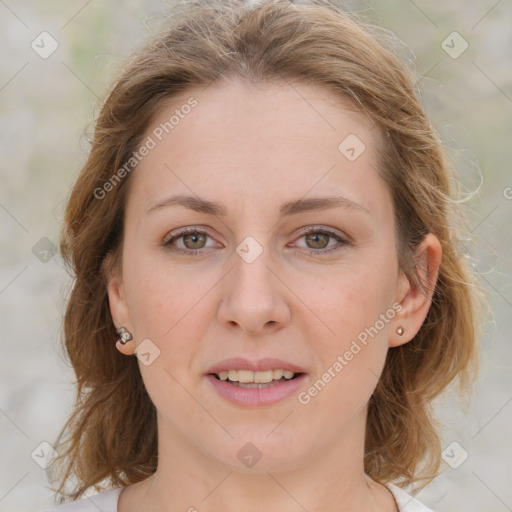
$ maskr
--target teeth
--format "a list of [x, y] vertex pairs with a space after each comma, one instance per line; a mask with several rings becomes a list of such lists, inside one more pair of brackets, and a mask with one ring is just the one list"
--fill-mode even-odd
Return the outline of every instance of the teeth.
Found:
[[222, 371], [217, 374], [221, 380], [229, 380], [234, 382], [247, 383], [269, 383], [274, 380], [279, 380], [283, 377], [288, 380], [293, 378], [295, 372], [279, 369], [274, 370], [260, 371], [256, 372], [248, 370], [236, 370]]

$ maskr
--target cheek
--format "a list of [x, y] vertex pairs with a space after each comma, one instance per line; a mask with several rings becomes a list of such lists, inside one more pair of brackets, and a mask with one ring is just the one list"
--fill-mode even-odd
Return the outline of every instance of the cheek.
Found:
[[187, 323], [187, 315], [198, 306], [201, 298], [206, 292], [205, 276], [199, 277], [196, 272], [193, 276], [178, 267], [169, 265], [160, 255], [150, 254], [141, 251], [138, 255], [134, 250], [133, 256], [127, 262], [125, 275], [127, 284], [128, 298], [131, 319], [138, 336], [153, 337], [161, 339], [170, 336], [172, 331], [181, 329], [183, 322]]
[[169, 316], [169, 312], [174, 310], [178, 304], [177, 295], [167, 276], [154, 267], [144, 269], [144, 264], [127, 268], [127, 281], [131, 285], [126, 288], [129, 292], [128, 303], [131, 319], [138, 337], [160, 337], [166, 324], [168, 331], [172, 326], [173, 318]]
[[339, 273], [329, 284], [321, 287], [317, 297], [318, 301], [315, 307], [324, 323], [329, 329], [326, 335], [318, 338], [313, 348], [319, 359], [317, 379], [321, 380], [320, 386], [329, 381], [327, 393], [321, 392], [328, 401], [334, 399], [340, 408], [353, 408], [356, 404], [367, 400], [373, 391], [383, 367], [388, 347], [388, 335], [391, 322], [395, 315], [393, 304], [393, 272], [383, 272], [382, 266], [368, 264]]
[[173, 415], [175, 411], [185, 416], [194, 414], [194, 405], [180, 384], [186, 382], [190, 375], [192, 363], [196, 357], [200, 345], [193, 340], [201, 340], [203, 330], [200, 299], [205, 293], [201, 286], [197, 286], [201, 280], [196, 277], [192, 282], [175, 267], [171, 268], [164, 262], [156, 262], [147, 256], [134, 254], [132, 260], [126, 267], [126, 274], [129, 280], [129, 295], [128, 304], [137, 344], [145, 342], [149, 339], [153, 345], [149, 345], [157, 356], [146, 366], [141, 356], [139, 367], [147, 391], [160, 413]]
[[366, 328], [374, 324], [392, 305], [394, 292], [392, 272], [384, 272], [376, 266], [363, 265], [359, 268], [350, 268], [333, 275], [326, 284], [310, 295], [315, 295], [314, 307], [331, 331], [332, 336], [326, 336], [326, 340], [354, 338]]
[[[208, 293], [219, 279], [215, 276], [211, 276], [206, 272], [186, 272], [175, 265], [171, 266], [165, 261], [153, 261], [147, 256], [140, 255], [134, 258], [126, 268], [126, 273], [130, 283], [128, 305], [137, 343], [149, 338], [156, 346], [160, 354], [154, 364], [155, 368], [162, 368], [157, 377], [153, 377], [154, 372], [141, 365], [141, 371], [149, 389], [162, 384], [166, 387], [173, 384], [172, 379], [164, 370], [175, 376], [180, 382], [190, 377], [193, 363], [197, 360], [201, 349], [201, 343], [212, 320], [211, 300]], [[156, 378], [165, 382], [152, 382]]]

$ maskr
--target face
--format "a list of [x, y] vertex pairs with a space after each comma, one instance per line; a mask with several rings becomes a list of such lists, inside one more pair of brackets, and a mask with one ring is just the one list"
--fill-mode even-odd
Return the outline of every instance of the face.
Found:
[[[421, 326], [422, 309], [417, 320], [405, 318], [408, 282], [399, 269], [395, 247], [393, 207], [390, 191], [377, 173], [379, 134], [368, 118], [319, 85], [290, 85], [277, 83], [256, 86], [236, 81], [187, 90], [158, 111], [145, 134], [156, 142], [133, 173], [126, 209], [121, 274], [109, 280], [109, 299], [114, 322], [131, 330], [135, 341], [120, 348], [127, 356], [136, 351], [145, 386], [158, 411], [159, 439], [194, 456], [241, 471], [250, 471], [249, 456], [262, 456], [254, 470], [273, 471], [303, 467], [325, 452], [340, 452], [361, 441], [364, 431], [367, 403], [377, 383], [390, 344], [399, 344], [395, 328], [409, 320], [409, 331]], [[197, 102], [193, 108], [182, 108], [192, 98]]]

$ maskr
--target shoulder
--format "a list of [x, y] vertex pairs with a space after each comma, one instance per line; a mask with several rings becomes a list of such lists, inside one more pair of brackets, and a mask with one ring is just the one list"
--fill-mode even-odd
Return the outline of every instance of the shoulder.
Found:
[[433, 512], [431, 509], [425, 506], [405, 491], [394, 484], [388, 483], [387, 486], [395, 498], [400, 512]]
[[98, 512], [99, 509], [103, 512], [117, 512], [117, 504], [122, 487], [103, 492], [95, 495], [82, 498], [73, 502], [62, 504], [46, 510], [40, 512]]

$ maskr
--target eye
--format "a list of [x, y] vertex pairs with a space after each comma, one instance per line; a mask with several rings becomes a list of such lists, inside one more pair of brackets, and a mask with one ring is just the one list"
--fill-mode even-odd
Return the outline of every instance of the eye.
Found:
[[[306, 228], [302, 231], [302, 235], [299, 239], [304, 238], [309, 247], [305, 247], [311, 249], [310, 254], [311, 255], [333, 252], [341, 249], [350, 244], [347, 240], [335, 232], [325, 228], [320, 228]], [[329, 246], [329, 239], [333, 239], [335, 243], [334, 243]]]
[[[204, 251], [207, 247], [205, 245], [207, 238], [210, 238], [207, 232], [193, 227], [188, 227], [175, 234], [170, 238], [164, 241], [164, 246], [176, 253], [181, 254], [197, 254]], [[174, 243], [181, 240], [185, 248], [175, 247], [171, 247]]]
[[[167, 237], [163, 244], [168, 249], [177, 254], [196, 255], [207, 250], [209, 247], [205, 245], [208, 238], [211, 238], [206, 231], [193, 227], [187, 227], [169, 237]], [[299, 239], [304, 238], [309, 246], [304, 248], [311, 249], [310, 255], [322, 254], [336, 251], [342, 249], [351, 243], [335, 232], [326, 228], [310, 227], [301, 230], [302, 235]], [[335, 240], [333, 244], [329, 245], [329, 239]], [[178, 247], [176, 246], [180, 241], [184, 247]]]

